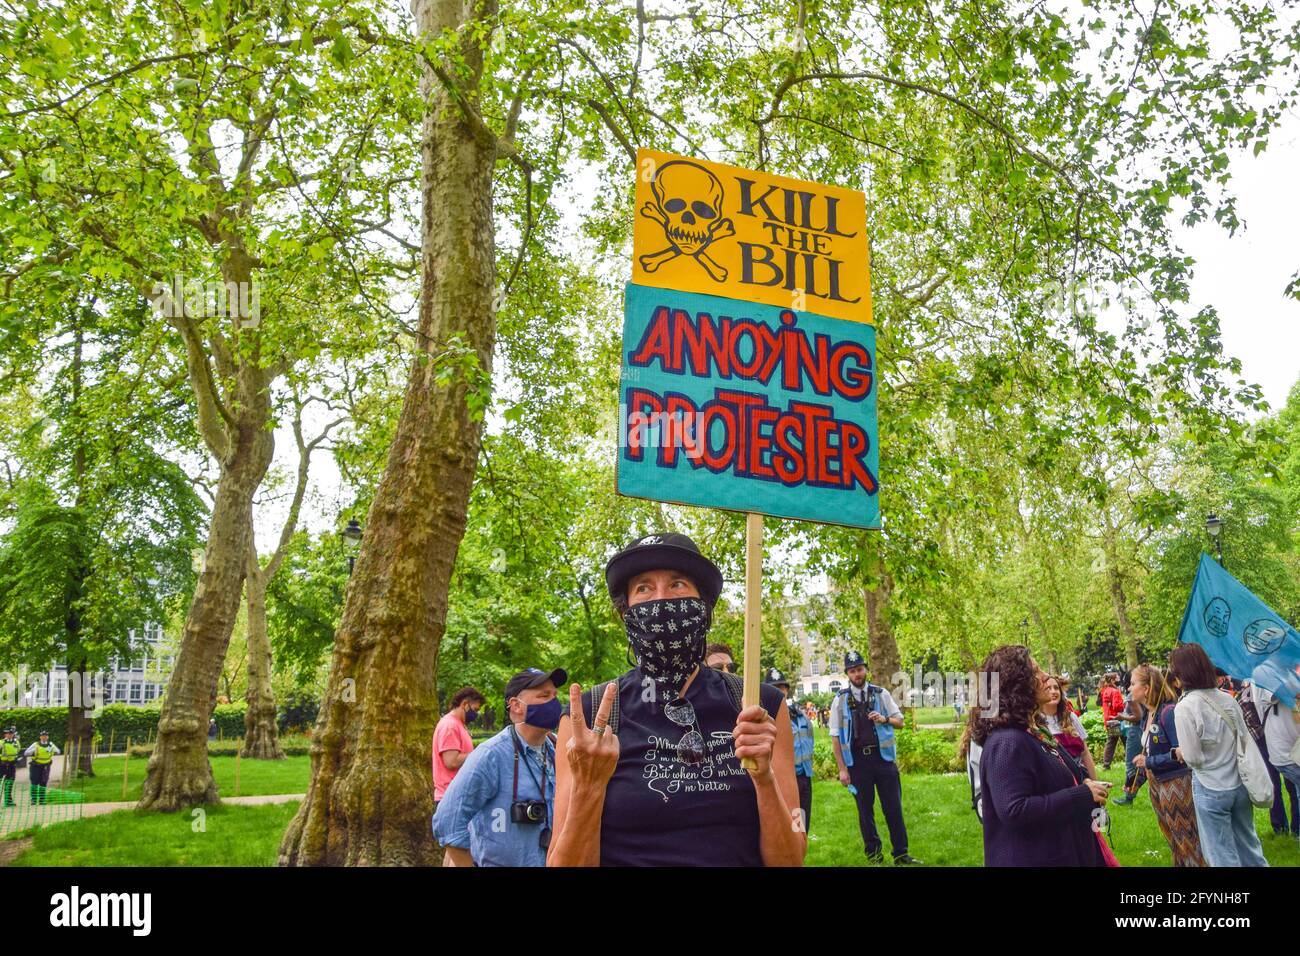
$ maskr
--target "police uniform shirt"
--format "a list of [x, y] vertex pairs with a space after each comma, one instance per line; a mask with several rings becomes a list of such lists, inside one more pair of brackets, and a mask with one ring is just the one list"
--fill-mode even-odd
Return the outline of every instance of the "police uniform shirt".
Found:
[[[880, 688], [877, 693], [877, 709], [885, 718], [902, 717], [901, 710], [888, 690]], [[843, 720], [843, 704], [837, 696], [835, 703], [831, 708], [828, 729], [831, 735], [838, 736]], [[857, 702], [863, 701], [867, 688], [866, 684], [860, 689], [850, 684], [849, 691]]]

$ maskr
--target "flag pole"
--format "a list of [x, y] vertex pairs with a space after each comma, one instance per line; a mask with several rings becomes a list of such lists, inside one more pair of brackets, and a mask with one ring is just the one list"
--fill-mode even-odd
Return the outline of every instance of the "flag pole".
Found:
[[[744, 678], [743, 701], [745, 708], [759, 703], [761, 636], [761, 590], [763, 522], [762, 515], [755, 513], [747, 513], [746, 534], [746, 589], [744, 631]], [[752, 758], [742, 758], [742, 766], [746, 769], [755, 769], [756, 765]]]

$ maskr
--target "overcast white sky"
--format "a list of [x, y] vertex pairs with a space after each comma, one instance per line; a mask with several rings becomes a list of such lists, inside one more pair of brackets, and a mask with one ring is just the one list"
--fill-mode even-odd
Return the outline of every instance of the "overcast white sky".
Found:
[[1186, 252], [1196, 260], [1195, 279], [1192, 285], [1193, 305], [1212, 304], [1218, 308], [1225, 351], [1243, 361], [1243, 377], [1260, 385], [1272, 408], [1280, 408], [1300, 374], [1300, 302], [1284, 296], [1285, 287], [1300, 267], [1300, 119], [1292, 114], [1268, 150], [1258, 157], [1240, 156], [1232, 163], [1233, 187], [1239, 198], [1239, 214], [1248, 227], [1231, 238], [1216, 222], [1178, 233]]

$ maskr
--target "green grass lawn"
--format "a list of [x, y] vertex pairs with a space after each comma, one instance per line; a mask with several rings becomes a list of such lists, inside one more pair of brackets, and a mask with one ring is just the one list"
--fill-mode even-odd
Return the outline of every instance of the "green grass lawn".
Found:
[[[903, 778], [903, 810], [909, 836], [909, 852], [929, 866], [981, 866], [983, 862], [982, 829], [970, 805], [969, 783], [964, 775], [909, 775]], [[858, 826], [855, 799], [837, 782], [823, 781], [814, 783], [812, 822], [806, 866], [868, 866]], [[1110, 807], [1111, 827], [1109, 840], [1122, 866], [1169, 867], [1172, 859], [1151, 807], [1146, 786], [1142, 788], [1133, 806]], [[1273, 835], [1267, 810], [1256, 810], [1256, 824], [1267, 860], [1274, 866], [1300, 866], [1300, 840]], [[889, 856], [888, 832], [878, 801], [876, 808], [877, 827]], [[1102, 778], [1116, 782], [1116, 795], [1122, 786], [1122, 767], [1100, 772]]]
[[918, 707], [914, 709], [916, 723], [920, 725], [937, 724], [946, 724], [959, 723], [954, 711], [951, 707]]
[[[305, 792], [310, 776], [310, 756], [290, 756], [278, 761], [240, 760], [240, 796]], [[122, 801], [123, 756], [98, 758], [94, 762], [96, 776], [71, 782], [68, 788], [83, 792], [86, 803]], [[209, 757], [221, 796], [235, 796], [235, 757]], [[144, 758], [132, 758], [128, 770], [127, 800], [139, 800], [148, 762]]]
[[[45, 866], [80, 865], [115, 866], [274, 866], [281, 837], [298, 804], [206, 807], [205, 832], [194, 832], [191, 814], [142, 814], [126, 811], [53, 826], [34, 833], [35, 843], [11, 865]], [[911, 853], [931, 866], [982, 866], [982, 831], [969, 803], [969, 785], [964, 775], [904, 775], [903, 802]], [[814, 784], [813, 820], [807, 866], [866, 866], [853, 797], [835, 781], [820, 781]], [[1132, 807], [1111, 807], [1111, 844], [1124, 866], [1169, 866], [1170, 856], [1144, 787]], [[309, 776], [309, 757], [295, 757], [275, 762], [241, 761], [242, 794], [304, 792]], [[1273, 866], [1300, 866], [1300, 841], [1271, 834], [1267, 811], [1255, 811], [1266, 857]], [[122, 757], [95, 761], [101, 775], [87, 783], [87, 801], [120, 800]], [[223, 795], [233, 795], [233, 757], [211, 759]], [[132, 760], [130, 798], [137, 798], [147, 761]], [[888, 851], [887, 827], [877, 804], [877, 824]], [[1103, 778], [1122, 784], [1122, 768], [1102, 772]]]
[[141, 813], [122, 811], [49, 827], [27, 834], [34, 839], [32, 846], [14, 860], [10, 866], [275, 866], [280, 840], [299, 804], [295, 802], [254, 806], [214, 806], [206, 808], [201, 818], [192, 811], [172, 814]]

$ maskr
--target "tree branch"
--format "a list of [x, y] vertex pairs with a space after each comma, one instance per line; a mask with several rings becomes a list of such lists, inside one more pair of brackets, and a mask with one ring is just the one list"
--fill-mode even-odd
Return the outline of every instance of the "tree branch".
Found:
[[[188, 318], [183, 314], [170, 316], [168, 321], [179, 331], [186, 346], [186, 361], [192, 388], [197, 402], [199, 431], [215, 457], [224, 464], [229, 451], [229, 440], [226, 425], [234, 425], [234, 419], [221, 401], [201, 338]], [[183, 303], [175, 306], [183, 310]]]
[[922, 93], [942, 99], [975, 117], [987, 126], [999, 132], [1018, 150], [1055, 172], [1075, 188], [1069, 173], [1062, 167], [1050, 159], [1027, 145], [1007, 126], [975, 106], [952, 94], [929, 85], [900, 79], [871, 71], [855, 72], [822, 72], [790, 76], [781, 83], [774, 96], [773, 103], [768, 115], [757, 121], [757, 125], [762, 128], [775, 119], [784, 95], [796, 85], [822, 80], [846, 80], [867, 79]]

